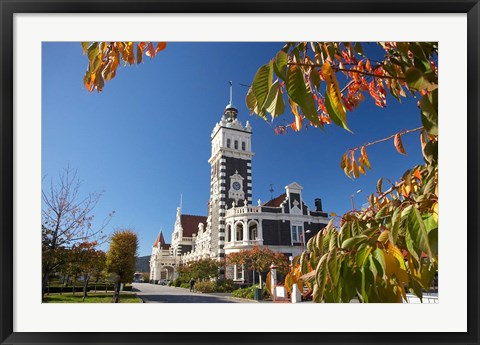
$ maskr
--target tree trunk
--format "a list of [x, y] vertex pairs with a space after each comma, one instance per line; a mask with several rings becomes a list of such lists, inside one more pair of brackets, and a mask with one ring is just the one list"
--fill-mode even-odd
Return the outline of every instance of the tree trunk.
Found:
[[87, 296], [88, 285], [88, 281], [89, 281], [87, 277], [84, 281], [83, 293], [82, 302], [84, 302], [84, 301]]
[[75, 289], [76, 285], [75, 287], [76, 282], [76, 278], [73, 282], [72, 293], [72, 295], [75, 295]]
[[45, 294], [49, 279], [50, 273], [50, 264], [47, 262], [45, 265], [45, 271], [43, 276], [42, 287], [42, 300]]
[[112, 303], [119, 303], [120, 285], [121, 285], [120, 281], [118, 282], [116, 282], [114, 288], [114, 292], [113, 296]]

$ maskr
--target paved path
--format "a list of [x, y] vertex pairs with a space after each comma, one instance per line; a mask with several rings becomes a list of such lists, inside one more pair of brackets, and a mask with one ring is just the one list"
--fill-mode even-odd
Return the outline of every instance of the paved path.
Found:
[[189, 292], [187, 289], [143, 283], [133, 283], [133, 291], [147, 303], [245, 303], [253, 302], [253, 301], [237, 299], [220, 294], [206, 294]]

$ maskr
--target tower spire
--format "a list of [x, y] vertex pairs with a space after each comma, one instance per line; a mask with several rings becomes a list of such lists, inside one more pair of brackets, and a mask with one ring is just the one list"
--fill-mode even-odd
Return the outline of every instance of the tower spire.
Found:
[[224, 111], [225, 118], [226, 118], [228, 122], [232, 122], [236, 119], [238, 112], [238, 111], [234, 105], [233, 104], [233, 85], [232, 81], [229, 81], [230, 91], [230, 97], [229, 102], [226, 107]]

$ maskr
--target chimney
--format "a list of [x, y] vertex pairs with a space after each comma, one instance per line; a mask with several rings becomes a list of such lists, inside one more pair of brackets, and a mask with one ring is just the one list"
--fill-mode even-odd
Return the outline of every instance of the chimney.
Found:
[[320, 198], [316, 198], [315, 200], [315, 204], [316, 210], [317, 212], [321, 212], [323, 211], [322, 208], [322, 202]]

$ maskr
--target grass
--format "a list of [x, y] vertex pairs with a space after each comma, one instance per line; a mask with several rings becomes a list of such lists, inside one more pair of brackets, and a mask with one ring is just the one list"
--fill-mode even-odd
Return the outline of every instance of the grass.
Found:
[[[78, 293], [74, 295], [70, 294], [52, 294], [44, 296], [43, 303], [111, 303], [113, 295], [113, 293], [106, 293], [89, 293], [84, 302], [82, 302], [82, 293]], [[135, 295], [137, 294], [125, 292], [121, 293], [119, 303], [140, 303], [143, 301]]]

